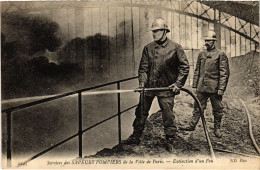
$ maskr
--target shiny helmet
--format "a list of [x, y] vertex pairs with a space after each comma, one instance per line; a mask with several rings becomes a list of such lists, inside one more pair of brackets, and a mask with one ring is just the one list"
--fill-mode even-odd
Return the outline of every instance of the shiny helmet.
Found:
[[213, 31], [211, 29], [208, 33], [207, 37], [205, 37], [205, 41], [208, 40], [215, 40], [216, 41], [217, 40], [216, 35], [217, 34]]
[[165, 20], [162, 18], [159, 18], [155, 19], [156, 20], [152, 23], [151, 30], [151, 31], [164, 29], [168, 32], [166, 33], [170, 32], [170, 31], [166, 23], [165, 24]]

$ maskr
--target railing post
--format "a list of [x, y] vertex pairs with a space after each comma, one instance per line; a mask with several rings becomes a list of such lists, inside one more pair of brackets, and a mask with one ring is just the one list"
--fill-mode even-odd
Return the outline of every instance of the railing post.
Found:
[[79, 147], [79, 157], [82, 158], [82, 92], [79, 92], [78, 95], [78, 131]]
[[11, 151], [12, 153], [11, 146], [11, 129], [12, 131], [11, 126], [12, 122], [11, 121], [11, 112], [8, 111], [6, 114], [7, 114], [7, 167], [10, 168], [11, 166]]
[[[121, 109], [120, 106], [121, 108], [120, 103], [120, 93], [118, 93], [118, 132], [119, 144], [121, 141]], [[120, 90], [120, 82], [117, 82], [117, 89]]]

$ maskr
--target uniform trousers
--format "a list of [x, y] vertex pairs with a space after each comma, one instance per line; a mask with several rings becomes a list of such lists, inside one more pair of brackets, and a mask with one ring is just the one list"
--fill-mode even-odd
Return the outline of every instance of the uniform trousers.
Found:
[[[162, 113], [162, 117], [164, 126], [164, 133], [167, 135], [171, 136], [175, 134], [176, 133], [176, 129], [175, 116], [173, 111], [174, 103], [174, 97], [176, 96], [166, 97], [158, 97], [157, 95], [159, 105], [161, 109]], [[147, 96], [145, 95], [144, 97], [143, 108], [142, 110], [141, 101], [141, 96], [139, 102], [139, 103], [135, 111], [135, 115], [136, 117], [133, 123], [134, 130], [134, 134], [138, 137], [140, 137], [141, 136], [144, 129], [145, 123], [149, 114], [149, 111], [151, 107], [153, 100], [156, 97], [154, 96]]]

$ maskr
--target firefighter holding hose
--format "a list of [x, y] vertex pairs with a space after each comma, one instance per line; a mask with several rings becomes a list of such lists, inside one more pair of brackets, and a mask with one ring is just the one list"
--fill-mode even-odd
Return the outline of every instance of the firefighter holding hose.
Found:
[[[214, 130], [215, 136], [220, 138], [222, 135], [220, 130], [222, 115], [223, 117], [223, 112], [222, 97], [226, 89], [230, 73], [229, 68], [228, 58], [224, 52], [216, 48], [216, 33], [213, 31], [209, 31], [208, 35], [205, 39], [205, 45], [207, 49], [199, 53], [196, 66], [194, 73], [193, 83], [192, 87], [195, 88], [196, 95], [200, 102], [203, 110], [205, 110], [207, 105], [207, 100], [210, 98], [213, 110], [214, 120]], [[198, 107], [196, 103], [194, 103], [194, 109], [193, 114], [188, 125], [183, 126], [179, 128], [181, 130], [194, 131], [197, 124], [200, 118], [200, 115]]]
[[166, 138], [167, 144], [171, 144], [174, 140], [175, 135], [176, 131], [175, 116], [173, 112], [174, 100], [175, 95], [180, 94], [180, 88], [185, 84], [189, 71], [189, 64], [186, 56], [181, 46], [167, 38], [167, 33], [170, 32], [163, 18], [157, 18], [153, 23], [151, 29], [154, 41], [150, 43], [144, 47], [140, 63], [138, 72], [139, 84], [139, 88], [152, 88], [169, 87], [173, 90], [169, 91], [150, 91], [145, 92], [143, 103], [141, 101], [141, 97], [137, 108], [135, 112], [136, 117], [133, 123], [134, 130], [132, 135], [126, 140], [121, 143], [126, 144], [140, 144], [140, 138], [144, 129], [144, 128], [152, 102], [155, 96], [158, 98], [158, 102], [160, 107], [162, 111], [162, 115], [164, 126], [164, 131]]

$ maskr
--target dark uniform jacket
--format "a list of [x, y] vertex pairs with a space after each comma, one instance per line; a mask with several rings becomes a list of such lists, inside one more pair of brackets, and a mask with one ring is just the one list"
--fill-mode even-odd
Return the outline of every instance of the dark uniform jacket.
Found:
[[219, 90], [225, 91], [228, 81], [230, 73], [228, 59], [225, 53], [220, 50], [216, 48], [215, 49], [208, 51], [202, 51], [199, 55], [197, 61], [196, 68], [194, 72], [193, 84], [192, 86], [193, 88], [197, 88], [197, 91], [203, 93], [215, 93]]
[[[167, 87], [175, 83], [179, 87], [184, 86], [186, 80], [189, 72], [189, 64], [186, 56], [181, 46], [178, 44], [168, 39], [164, 43], [160, 45], [155, 42], [153, 42], [145, 46], [143, 51], [142, 56], [139, 67], [139, 82], [144, 83], [145, 87], [151, 88], [152, 87]], [[171, 92], [151, 92], [146, 95], [155, 95], [163, 97], [171, 96], [175, 95]]]

